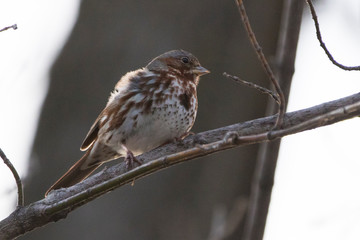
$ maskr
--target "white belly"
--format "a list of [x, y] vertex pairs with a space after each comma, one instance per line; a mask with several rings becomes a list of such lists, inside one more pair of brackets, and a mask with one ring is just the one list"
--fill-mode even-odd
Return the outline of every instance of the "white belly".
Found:
[[127, 117], [120, 128], [111, 136], [111, 140], [106, 141], [106, 145], [110, 147], [121, 155], [126, 155], [125, 150], [121, 147], [121, 143], [136, 156], [159, 146], [183, 135], [190, 130], [195, 120], [197, 106], [196, 99], [195, 97], [191, 99], [192, 103], [190, 108], [187, 111], [178, 98], [167, 99], [165, 102], [159, 105], [153, 104], [149, 112], [144, 114], [138, 110], [130, 111]]
[[140, 114], [137, 116], [135, 127], [134, 126], [135, 121], [131, 118], [126, 120], [124, 123], [124, 127], [128, 129], [127, 134], [127, 139], [124, 145], [135, 154], [133, 155], [138, 155], [144, 152], [148, 151], [176, 138], [180, 137], [186, 133], [192, 126], [196, 116], [196, 112], [195, 109], [189, 109], [188, 111], [181, 105], [179, 101], [168, 100], [160, 106], [153, 106], [149, 114], [144, 115]]

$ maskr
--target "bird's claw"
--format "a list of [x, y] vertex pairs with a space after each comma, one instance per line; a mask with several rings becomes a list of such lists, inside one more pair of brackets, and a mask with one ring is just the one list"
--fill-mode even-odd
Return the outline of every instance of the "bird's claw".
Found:
[[134, 163], [137, 163], [140, 167], [142, 164], [142, 162], [135, 157], [131, 151], [127, 151], [127, 156], [125, 157], [125, 161], [127, 170], [130, 170], [134, 168]]

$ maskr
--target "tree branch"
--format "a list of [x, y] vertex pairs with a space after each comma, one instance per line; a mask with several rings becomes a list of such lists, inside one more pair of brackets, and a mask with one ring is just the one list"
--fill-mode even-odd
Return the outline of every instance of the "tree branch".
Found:
[[15, 30], [17, 29], [17, 24], [13, 24], [15, 25], [8, 26], [1, 29], [0, 28], [0, 32], [7, 30], [11, 28]]
[[18, 191], [18, 204], [17, 202], [18, 207], [20, 207], [24, 205], [24, 200], [23, 189], [21, 179], [16, 169], [11, 162], [6, 156], [0, 147], [0, 156], [8, 167], [12, 173], [15, 179]]
[[286, 108], [286, 104], [285, 97], [279, 84], [267, 60], [266, 59], [265, 55], [263, 54], [262, 49], [258, 42], [250, 24], [243, 2], [243, 0], [236, 0], [237, 5], [245, 28], [248, 35], [250, 41], [264, 69], [267, 76], [274, 87], [276, 92], [279, 97], [278, 114], [279, 112], [274, 128], [281, 128]]
[[[280, 143], [280, 139], [275, 141], [260, 144], [254, 172], [245, 223], [243, 237], [244, 240], [262, 240], [265, 227], [271, 196]], [[297, 0], [285, 0], [283, 9], [274, 66], [275, 72], [285, 98], [285, 104], [287, 104], [294, 70], [294, 66], [302, 16], [304, 2]], [[266, 115], [274, 114], [277, 110], [276, 104], [272, 101], [268, 101]]]
[[219, 128], [190, 136], [180, 143], [175, 143], [169, 144], [146, 153], [137, 158], [145, 163], [130, 171], [126, 172], [126, 167], [124, 162], [104, 170], [90, 177], [82, 182], [71, 187], [50, 192], [46, 198], [16, 210], [5, 219], [0, 222], [0, 239], [11, 239], [44, 225], [50, 222], [57, 221], [66, 217], [68, 213], [100, 196], [121, 186], [160, 170], [175, 164], [223, 150], [240, 146], [263, 142], [272, 139], [330, 124], [354, 117], [360, 115], [360, 92], [351, 96], [323, 104], [310, 108], [286, 114], [284, 120], [283, 129], [269, 132], [272, 128], [277, 119], [277, 115]]
[[313, 18], [316, 30], [316, 34], [319, 41], [320, 45], [323, 49], [331, 62], [338, 67], [344, 70], [349, 70], [347, 71], [355, 70], [359, 71], [360, 70], [360, 66], [347, 66], [343, 65], [336, 61], [330, 52], [327, 48], [325, 44], [322, 39], [321, 33], [317, 16], [316, 12], [311, 0], [306, 0], [307, 4], [308, 3], [312, 17]]
[[246, 81], [236, 76], [228, 74], [229, 73], [224, 72], [223, 75], [228, 78], [232, 79], [234, 81], [242, 84], [255, 89], [261, 92], [262, 93], [266, 94], [273, 98], [278, 104], [280, 104], [280, 100], [277, 94], [268, 89], [265, 88], [251, 82]]

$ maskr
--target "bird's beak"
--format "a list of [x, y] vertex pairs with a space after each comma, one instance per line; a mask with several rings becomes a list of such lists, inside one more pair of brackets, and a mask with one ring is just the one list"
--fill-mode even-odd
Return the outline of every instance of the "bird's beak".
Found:
[[195, 74], [199, 76], [200, 76], [210, 73], [210, 71], [205, 68], [201, 66], [199, 66], [195, 67], [192, 71], [194, 75]]

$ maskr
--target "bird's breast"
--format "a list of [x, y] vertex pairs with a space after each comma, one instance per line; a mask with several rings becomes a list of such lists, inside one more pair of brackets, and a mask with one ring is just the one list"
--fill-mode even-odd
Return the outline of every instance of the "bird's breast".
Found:
[[[155, 89], [150, 87], [148, 92], [142, 91], [128, 99], [128, 103], [131, 108], [127, 110], [126, 117], [122, 116], [124, 119], [121, 126], [108, 144], [112, 144], [113, 148], [118, 148], [119, 143], [123, 144], [136, 155], [146, 152], [174, 139], [182, 136], [190, 130], [194, 123], [196, 117], [197, 107], [196, 86], [181, 86], [181, 82], [173, 81], [165, 88], [161, 88], [161, 84]], [[134, 104], [129, 104], [132, 100]]]

